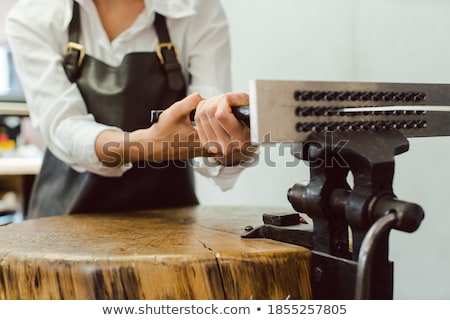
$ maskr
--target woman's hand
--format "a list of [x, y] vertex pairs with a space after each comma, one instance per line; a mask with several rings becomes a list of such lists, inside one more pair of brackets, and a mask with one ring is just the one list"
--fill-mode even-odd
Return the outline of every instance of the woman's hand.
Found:
[[198, 106], [196, 111], [195, 120], [199, 139], [201, 144], [206, 152], [214, 155], [217, 161], [225, 165], [233, 165], [251, 159], [251, 154], [255, 149], [250, 142], [250, 131], [247, 125], [236, 119], [232, 112], [232, 107], [249, 106], [249, 96], [245, 93], [230, 93], [208, 99], [201, 101]]
[[96, 149], [97, 155], [101, 161], [110, 166], [115, 166], [131, 162], [145, 161], [156, 162], [175, 159], [180, 160], [207, 155], [202, 147], [196, 130], [193, 126], [190, 120], [190, 114], [203, 99], [199, 94], [192, 94], [172, 105], [161, 114], [158, 121], [149, 128], [137, 130], [130, 133], [118, 131], [108, 130], [104, 131], [97, 137], [96, 144]]
[[205, 155], [205, 150], [202, 148], [197, 131], [192, 124], [190, 118], [190, 114], [198, 105], [203, 99], [198, 93], [194, 93], [175, 103], [165, 110], [159, 117], [158, 122], [154, 124], [148, 129], [138, 131], [131, 134], [132, 139], [135, 137], [147, 144], [146, 149], [146, 160], [153, 161], [176, 160], [182, 160]]

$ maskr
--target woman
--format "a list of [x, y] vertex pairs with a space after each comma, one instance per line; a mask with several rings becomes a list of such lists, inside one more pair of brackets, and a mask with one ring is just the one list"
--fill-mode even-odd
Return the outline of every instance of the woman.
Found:
[[[83, 212], [133, 211], [155, 208], [194, 205], [198, 203], [194, 191], [191, 167], [184, 160], [196, 157], [213, 157], [218, 164], [200, 167], [201, 173], [229, 183], [222, 188], [230, 188], [241, 167], [235, 165], [245, 159], [249, 144], [249, 129], [232, 116], [231, 107], [248, 105], [248, 97], [245, 93], [221, 94], [229, 91], [230, 75], [229, 35], [225, 16], [219, 0], [19, 0], [7, 16], [7, 33], [17, 70], [30, 111], [31, 120], [43, 136], [47, 149], [41, 171], [35, 182], [28, 212], [28, 218]], [[150, 109], [166, 109], [155, 125], [150, 124]], [[192, 124], [188, 116], [195, 109], [196, 128]]]

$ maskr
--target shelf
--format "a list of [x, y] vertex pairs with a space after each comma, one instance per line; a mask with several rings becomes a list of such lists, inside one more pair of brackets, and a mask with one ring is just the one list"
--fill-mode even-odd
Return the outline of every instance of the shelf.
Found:
[[25, 116], [29, 115], [28, 107], [27, 107], [26, 103], [22, 102], [4, 101], [0, 101], [0, 115], [10, 115]]
[[0, 176], [23, 175], [38, 175], [41, 166], [42, 159], [37, 157], [29, 158], [21, 158], [13, 157], [9, 158], [5, 157], [6, 158], [0, 158]]

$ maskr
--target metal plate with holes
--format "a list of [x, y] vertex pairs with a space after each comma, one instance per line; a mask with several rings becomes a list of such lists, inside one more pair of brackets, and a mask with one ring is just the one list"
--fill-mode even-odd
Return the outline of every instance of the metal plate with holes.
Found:
[[352, 82], [285, 81], [256, 80], [250, 83], [250, 117], [252, 141], [259, 143], [303, 141], [310, 132], [333, 131], [399, 130], [407, 137], [445, 136], [450, 134], [450, 85], [446, 84]]

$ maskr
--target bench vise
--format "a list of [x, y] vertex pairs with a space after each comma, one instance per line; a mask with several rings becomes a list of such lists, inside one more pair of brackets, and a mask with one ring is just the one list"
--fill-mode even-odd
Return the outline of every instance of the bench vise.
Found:
[[[242, 238], [267, 238], [304, 246], [311, 249], [311, 285], [315, 299], [393, 299], [393, 262], [388, 258], [389, 234], [392, 229], [411, 233], [417, 230], [424, 217], [423, 209], [417, 204], [397, 199], [392, 187], [396, 156], [409, 150], [408, 138], [450, 135], [450, 84], [413, 84], [401, 83], [282, 81], [256, 80], [250, 84], [250, 122], [252, 141], [263, 145], [267, 143], [290, 143], [292, 155], [309, 163], [310, 177], [308, 184], [296, 184], [287, 191], [287, 198], [296, 213], [283, 214], [263, 213], [263, 226], [245, 229]], [[313, 221], [309, 224], [301, 223], [302, 213]]]

